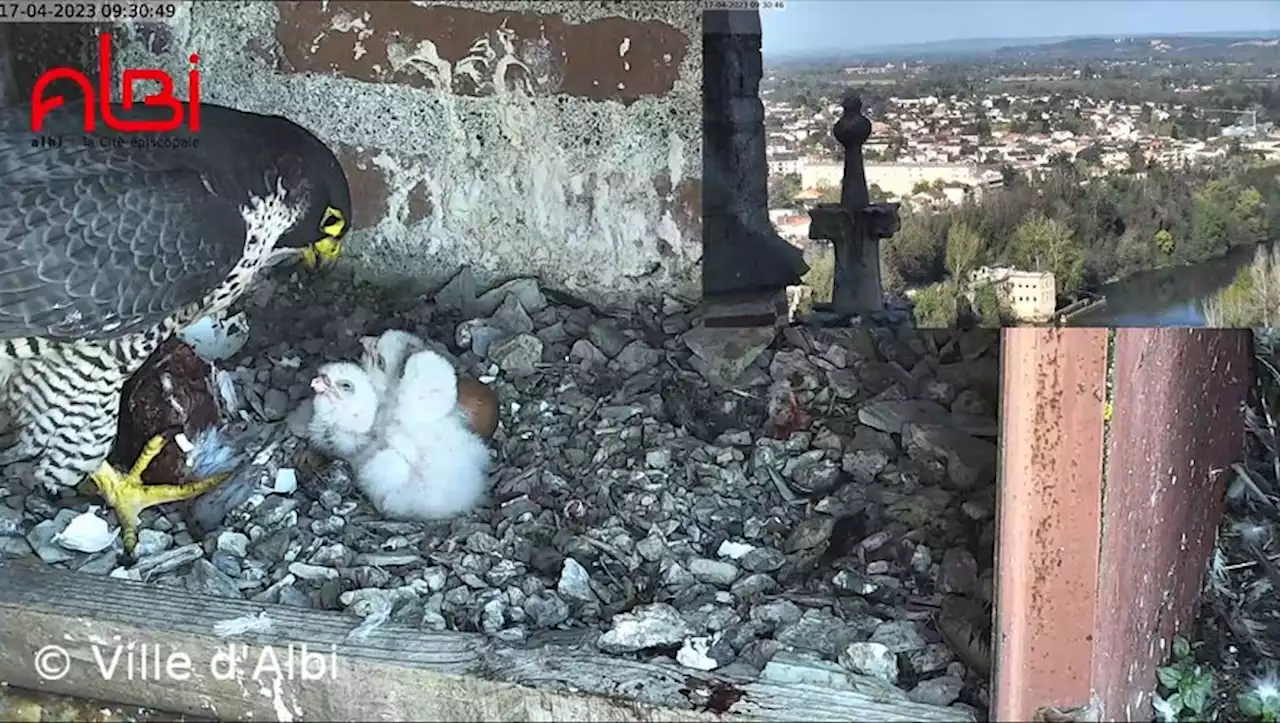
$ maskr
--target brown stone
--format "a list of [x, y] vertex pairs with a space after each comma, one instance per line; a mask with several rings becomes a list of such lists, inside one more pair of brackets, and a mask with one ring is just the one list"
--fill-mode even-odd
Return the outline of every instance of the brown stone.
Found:
[[470, 427], [474, 432], [487, 440], [491, 438], [497, 429], [499, 417], [498, 393], [491, 387], [467, 376], [460, 375], [458, 382], [458, 404], [466, 414]]
[[450, 6], [420, 6], [407, 2], [311, 2], [281, 1], [277, 37], [287, 63], [294, 71], [333, 74], [367, 82], [396, 83], [429, 88], [434, 81], [412, 66], [426, 64], [422, 60], [395, 69], [389, 48], [396, 46], [395, 56], [415, 53], [423, 40], [432, 42], [439, 57], [453, 66], [451, 92], [467, 95], [488, 95], [494, 90], [485, 86], [491, 71], [481, 67], [479, 87], [467, 74], [457, 72], [457, 62], [465, 58], [478, 39], [487, 38], [491, 48], [501, 55], [505, 34], [515, 48], [515, 55], [530, 68], [528, 73], [514, 64], [504, 76], [509, 83], [521, 76], [531, 92], [630, 102], [642, 97], [661, 97], [673, 88], [690, 41], [679, 29], [658, 21], [638, 21], [622, 18], [605, 18], [579, 24], [569, 23], [558, 15], [509, 12], [486, 12]]

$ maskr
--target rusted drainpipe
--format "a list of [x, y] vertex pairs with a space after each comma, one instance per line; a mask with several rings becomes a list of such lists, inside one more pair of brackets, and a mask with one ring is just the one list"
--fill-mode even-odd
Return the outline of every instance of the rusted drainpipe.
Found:
[[[1150, 720], [1156, 667], [1166, 658], [1170, 639], [1192, 624], [1203, 576], [1222, 511], [1223, 471], [1243, 457], [1244, 429], [1240, 409], [1252, 380], [1252, 339], [1249, 330], [1147, 329], [1105, 329], [1006, 329], [1002, 346], [1002, 433], [993, 720], [1045, 720], [1045, 709], [1085, 709], [1092, 720]], [[1109, 354], [1111, 379], [1111, 422], [1104, 421]]]

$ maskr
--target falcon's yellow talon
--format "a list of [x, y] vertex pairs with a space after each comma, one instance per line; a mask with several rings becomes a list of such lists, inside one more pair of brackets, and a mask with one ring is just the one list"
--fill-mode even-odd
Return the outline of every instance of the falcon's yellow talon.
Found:
[[141, 511], [157, 505], [194, 498], [215, 487], [225, 479], [223, 475], [192, 483], [177, 485], [148, 485], [142, 482], [141, 476], [167, 443], [162, 435], [150, 439], [136, 460], [129, 473], [123, 474], [105, 461], [91, 476], [104, 500], [115, 510], [121, 528], [125, 551], [132, 559], [135, 555]]
[[161, 434], [153, 437], [145, 444], [143, 449], [137, 458], [129, 473], [130, 476], [140, 478], [152, 462], [159, 454], [163, 449], [167, 441]]
[[324, 238], [306, 247], [301, 249], [302, 263], [308, 268], [314, 269], [334, 260], [340, 255], [342, 246], [340, 242], [333, 238]]

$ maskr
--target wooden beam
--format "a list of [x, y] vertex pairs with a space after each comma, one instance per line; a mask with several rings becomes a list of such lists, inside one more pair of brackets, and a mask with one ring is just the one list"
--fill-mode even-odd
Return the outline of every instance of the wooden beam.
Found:
[[[357, 620], [339, 613], [200, 596], [157, 586], [54, 569], [28, 561], [0, 561], [0, 680], [16, 686], [156, 708], [224, 720], [679, 721], [972, 721], [966, 712], [807, 685], [770, 684], [605, 656], [561, 646], [514, 648], [477, 634], [432, 632], [388, 624], [359, 640], [347, 639]], [[220, 638], [216, 623], [262, 613], [273, 622], [270, 631]], [[39, 674], [36, 659], [48, 645], [65, 651], [70, 663], [56, 680]], [[122, 652], [113, 675], [104, 677], [100, 663], [110, 663], [117, 647], [132, 644], [132, 656]], [[311, 672], [323, 677], [304, 680], [299, 662], [305, 645]], [[280, 667], [253, 672], [273, 654]], [[59, 667], [59, 654], [54, 651], [44, 664]], [[126, 676], [125, 664], [134, 660], [133, 681]], [[232, 670], [229, 651], [236, 653], [238, 663]], [[146, 645], [146, 670], [139, 666]], [[174, 660], [176, 675], [164, 671]]]

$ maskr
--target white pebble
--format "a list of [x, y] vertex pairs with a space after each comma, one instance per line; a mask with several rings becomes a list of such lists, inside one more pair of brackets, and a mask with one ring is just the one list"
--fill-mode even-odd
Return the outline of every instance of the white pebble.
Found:
[[685, 640], [681, 649], [677, 652], [676, 659], [679, 664], [692, 669], [703, 671], [710, 671], [719, 667], [719, 663], [707, 655], [712, 643], [711, 637], [692, 637]]
[[720, 557], [724, 557], [735, 560], [740, 559], [748, 553], [756, 549], [753, 545], [725, 540], [719, 547], [717, 553]]
[[281, 468], [277, 472], [275, 477], [273, 491], [278, 494], [288, 495], [296, 491], [298, 484], [296, 471], [292, 468]]
[[65, 529], [53, 537], [52, 541], [65, 549], [89, 553], [95, 553], [105, 549], [113, 543], [118, 535], [119, 530], [112, 531], [105, 519], [97, 515], [98, 506], [90, 506], [88, 510], [72, 519]]

